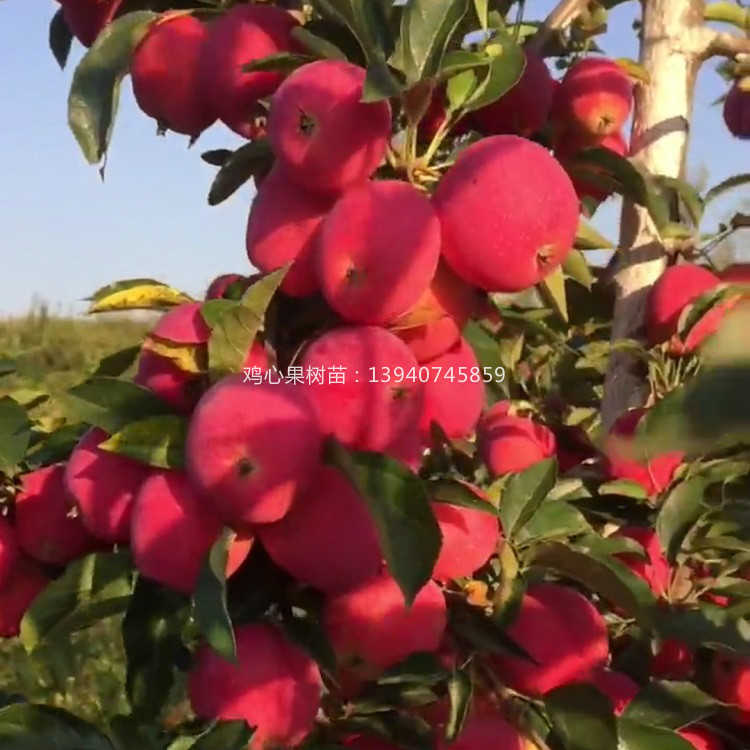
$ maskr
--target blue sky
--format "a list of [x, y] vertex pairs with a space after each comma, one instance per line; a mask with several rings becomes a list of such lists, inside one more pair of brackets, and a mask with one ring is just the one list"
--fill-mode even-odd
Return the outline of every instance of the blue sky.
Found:
[[[186, 138], [172, 134], [157, 139], [154, 123], [138, 111], [126, 82], [104, 182], [83, 159], [66, 123], [66, 98], [74, 66], [83, 49], [76, 45], [67, 69], [61, 73], [47, 47], [48, 22], [58, 6], [53, 0], [5, 0], [0, 3], [0, 253], [0, 315], [24, 313], [35, 296], [66, 312], [83, 310], [79, 301], [98, 287], [120, 278], [155, 277], [197, 295], [218, 273], [250, 270], [244, 248], [245, 223], [253, 192], [249, 184], [222, 205], [211, 208], [205, 200], [215, 170], [200, 159], [203, 149], [238, 146], [239, 139], [222, 126], [215, 126], [188, 152]], [[724, 127], [719, 108], [709, 108], [725, 87], [712, 62], [705, 66], [699, 80], [690, 166], [710, 165], [711, 185], [736, 172], [750, 171], [750, 144], [731, 139]], [[603, 45], [610, 55], [634, 57], [637, 53], [631, 25], [635, 3], [616, 9]], [[612, 234], [618, 213], [615, 205], [604, 205], [597, 223]], [[539, 17], [552, 4], [546, 0], [527, 2], [529, 17]]]

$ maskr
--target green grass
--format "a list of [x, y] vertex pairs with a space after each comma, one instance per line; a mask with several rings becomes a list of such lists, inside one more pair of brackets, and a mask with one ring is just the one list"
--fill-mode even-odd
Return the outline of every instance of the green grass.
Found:
[[[16, 361], [18, 373], [0, 379], [0, 395], [37, 391], [48, 393], [53, 397], [40, 407], [44, 415], [56, 419], [61, 415], [55, 397], [94, 371], [100, 359], [121, 349], [136, 345], [149, 327], [147, 323], [113, 316], [86, 319], [51, 316], [45, 306], [39, 306], [24, 317], [0, 319], [0, 358]], [[119, 618], [113, 618], [73, 637], [56, 648], [48, 648], [30, 657], [16, 640], [0, 642], [0, 692], [22, 694], [31, 700], [65, 708], [97, 724], [102, 724], [105, 717], [127, 710], [124, 693], [124, 659], [119, 629]]]

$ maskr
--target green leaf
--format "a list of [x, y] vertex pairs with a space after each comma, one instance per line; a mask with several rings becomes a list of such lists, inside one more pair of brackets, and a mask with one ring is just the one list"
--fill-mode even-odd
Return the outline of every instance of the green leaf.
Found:
[[594, 686], [582, 684], [569, 684], [555, 689], [546, 694], [544, 698], [545, 709], [555, 732], [567, 750], [618, 750], [617, 726], [610, 699]]
[[308, 613], [299, 613], [293, 612], [287, 616], [283, 616], [282, 623], [286, 636], [309, 655], [318, 665], [321, 670], [326, 673], [327, 677], [335, 683], [337, 679], [337, 659], [335, 651], [325, 631], [317, 620]]
[[0, 472], [11, 474], [13, 469], [23, 460], [31, 439], [31, 426], [26, 410], [9, 396], [3, 396], [0, 400]]
[[28, 451], [26, 460], [31, 468], [36, 468], [67, 460], [88, 427], [79, 423], [66, 424], [47, 434]]
[[477, 84], [477, 78], [474, 72], [470, 70], [466, 70], [450, 78], [447, 84], [446, 89], [449, 111], [455, 112], [463, 108], [465, 104], [475, 89]]
[[233, 533], [226, 529], [222, 536], [213, 546], [203, 564], [197, 583], [194, 595], [194, 615], [196, 623], [211, 648], [228, 661], [236, 662], [236, 644], [234, 632], [227, 608], [226, 585], [226, 573], [228, 549]]
[[451, 675], [448, 681], [448, 695], [450, 703], [450, 709], [444, 735], [446, 742], [453, 742], [461, 733], [470, 708], [473, 690], [473, 684], [470, 676], [465, 670], [456, 670]]
[[610, 249], [614, 247], [613, 243], [602, 235], [581, 217], [579, 224], [574, 244], [574, 247], [580, 250]]
[[637, 167], [632, 161], [606, 148], [598, 147], [583, 151], [576, 158], [578, 162], [593, 165], [602, 169], [608, 174], [615, 178], [619, 186], [618, 192], [647, 209], [657, 229], [661, 230], [669, 223], [670, 217], [669, 207], [664, 197], [657, 188], [652, 177]]
[[110, 434], [117, 432], [128, 423], [153, 416], [169, 415], [172, 411], [170, 405], [160, 399], [149, 390], [132, 382], [116, 378], [96, 376], [69, 390], [64, 401], [65, 411], [70, 421], [81, 421], [93, 426], [99, 427]]
[[51, 21], [49, 29], [49, 46], [52, 53], [61, 69], [65, 68], [72, 44], [73, 36], [65, 20], [62, 9], [59, 9], [54, 15]]
[[529, 563], [550, 569], [565, 577], [575, 580], [590, 590], [595, 592], [648, 627], [652, 622], [656, 605], [654, 596], [647, 584], [627, 568], [620, 560], [601, 554], [597, 550], [582, 544], [570, 545], [559, 542], [550, 542], [532, 548]]
[[0, 358], [0, 378], [7, 375], [14, 374], [17, 370], [17, 366], [16, 362], [10, 359], [6, 358]]
[[478, 496], [462, 482], [449, 479], [438, 479], [424, 483], [426, 491], [431, 502], [443, 503], [475, 510], [499, 517], [500, 513], [492, 503]]
[[656, 613], [655, 627], [660, 637], [664, 639], [674, 638], [692, 648], [702, 648], [727, 649], [745, 658], [750, 657], [750, 621], [743, 618], [738, 619], [726, 608], [710, 604], [703, 604], [697, 609], [684, 610], [659, 608]]
[[306, 27], [298, 26], [291, 31], [292, 36], [309, 52], [310, 52], [320, 59], [332, 59], [336, 60], [347, 61], [347, 57], [335, 44], [312, 33]]
[[562, 268], [558, 267], [551, 273], [546, 276], [536, 287], [544, 303], [554, 311], [557, 316], [567, 323], [569, 319], [567, 305], [567, 298], [563, 273]]
[[522, 49], [513, 37], [504, 29], [497, 29], [495, 35], [486, 50], [494, 52], [486, 74], [466, 104], [465, 112], [475, 111], [495, 102], [511, 89], [520, 80], [525, 68], [525, 57]]
[[750, 31], [750, 14], [746, 8], [732, 2], [720, 1], [708, 3], [704, 9], [704, 19], [708, 21], [727, 23], [735, 26], [744, 31]]
[[387, 669], [378, 680], [378, 684], [402, 684], [407, 683], [433, 686], [445, 680], [448, 675], [435, 654], [428, 652], [414, 652], [401, 662]]
[[141, 350], [140, 344], [120, 350], [101, 359], [92, 376], [103, 376], [118, 377], [128, 370], [135, 362]]
[[68, 120], [72, 131], [87, 161], [91, 164], [99, 164], [107, 152], [117, 110], [121, 81], [128, 71], [134, 50], [158, 15], [150, 11], [134, 11], [118, 18], [104, 28], [79, 64], [74, 74], [68, 100]]
[[128, 457], [141, 463], [158, 468], [169, 469], [184, 469], [184, 454], [188, 423], [185, 417], [174, 415], [151, 417], [138, 421], [130, 422], [99, 445], [100, 449]]
[[9, 705], [0, 710], [0, 746], [5, 750], [114, 750], [109, 740], [94, 727], [71, 713], [55, 707], [25, 703]]
[[652, 681], [628, 704], [622, 715], [623, 718], [635, 722], [665, 728], [678, 729], [703, 719], [721, 709], [724, 705], [690, 682], [662, 681]]
[[371, 103], [385, 100], [399, 96], [402, 92], [404, 88], [396, 79], [390, 71], [384, 60], [377, 58], [368, 64], [365, 82], [363, 88], [362, 101], [366, 103]]
[[487, 67], [493, 59], [482, 53], [465, 50], [453, 50], [446, 53], [440, 72], [441, 78], [448, 79], [462, 72], [469, 71], [474, 71], [475, 69]]
[[89, 555], [68, 565], [62, 576], [53, 581], [39, 594], [23, 617], [20, 628], [20, 640], [26, 650], [31, 653], [42, 644], [49, 642], [58, 642], [71, 634], [87, 628], [104, 618], [123, 612], [127, 607], [131, 597], [133, 572], [131, 558], [127, 551], [112, 553], [100, 553]]
[[704, 508], [703, 499], [708, 483], [704, 477], [694, 477], [677, 485], [670, 493], [659, 512], [656, 523], [656, 531], [662, 547], [666, 552], [668, 560], [673, 563], [684, 539], [691, 527], [701, 514]]
[[214, 149], [202, 153], [201, 157], [203, 161], [213, 166], [218, 167], [223, 166], [226, 161], [234, 152], [228, 149]]
[[683, 206], [693, 226], [697, 227], [702, 219], [705, 207], [705, 204], [703, 199], [694, 187], [685, 181], [680, 179], [659, 175], [654, 177], [656, 184], [665, 190], [672, 192], [679, 200]]
[[565, 275], [574, 280], [590, 291], [595, 281], [595, 278], [583, 253], [579, 250], [574, 248], [568, 254], [562, 264], [562, 269]]
[[266, 311], [290, 266], [286, 266], [265, 276], [250, 287], [239, 302], [221, 316], [213, 328], [208, 344], [209, 375], [214, 382], [229, 374], [241, 372], [246, 356], [263, 325]]
[[638, 500], [648, 500], [648, 493], [641, 484], [633, 480], [619, 479], [601, 484], [597, 491], [599, 495], [617, 495]]
[[425, 487], [420, 478], [405, 466], [383, 454], [364, 452], [351, 453], [333, 438], [326, 443], [326, 459], [329, 464], [337, 467], [349, 480], [363, 498], [375, 522], [382, 550], [390, 572], [403, 592], [406, 603], [410, 605], [418, 593], [430, 579], [441, 548], [441, 532], [430, 507]]
[[488, 26], [488, 12], [489, 0], [473, 0], [475, 12], [480, 25], [482, 29], [486, 29]]
[[197, 738], [193, 744], [187, 746], [184, 750], [245, 750], [255, 731], [243, 720], [234, 720], [232, 721], [220, 721]]
[[302, 54], [284, 51], [251, 61], [242, 66], [242, 72], [246, 73], [255, 72], [279, 72], [288, 73], [314, 60], [315, 58]]
[[230, 155], [224, 162], [217, 173], [209, 190], [208, 199], [209, 205], [214, 206], [222, 202], [231, 196], [252, 177], [265, 175], [271, 168], [273, 161], [273, 156], [267, 139], [257, 139], [241, 146]]
[[208, 326], [212, 331], [224, 313], [236, 307], [239, 300], [227, 299], [213, 299], [205, 301], [201, 305], [201, 315]]
[[584, 516], [573, 504], [560, 500], [551, 500], [547, 499], [525, 525], [515, 532], [514, 542], [518, 547], [555, 539], [568, 538], [582, 534], [593, 533], [593, 529]]
[[750, 173], [743, 173], [731, 177], [724, 180], [706, 192], [704, 199], [704, 205], [709, 205], [707, 204], [726, 192], [737, 187], [750, 183]]
[[440, 70], [447, 45], [455, 33], [461, 21], [468, 11], [468, 0], [411, 0], [402, 12], [400, 42], [403, 47], [403, 55], [404, 71], [409, 85], [413, 85], [419, 81], [436, 76]]
[[557, 472], [557, 462], [555, 458], [550, 458], [536, 463], [524, 471], [510, 476], [503, 490], [500, 503], [500, 513], [502, 528], [507, 538], [512, 540], [514, 536], [535, 514], [555, 484]]
[[621, 750], [670, 750], [695, 750], [695, 746], [671, 730], [637, 723], [622, 717], [618, 721], [618, 732]]
[[176, 306], [193, 300], [190, 296], [157, 280], [140, 278], [119, 281], [101, 288], [86, 299], [91, 303], [88, 309], [88, 314], [117, 311], [132, 310], [150, 310]]
[[133, 712], [141, 716], [153, 718], [157, 717], [168, 698], [174, 682], [175, 663], [183, 656], [185, 649], [181, 636], [190, 616], [190, 600], [185, 596], [139, 576], [130, 605], [122, 625], [122, 635], [127, 663], [126, 690]]

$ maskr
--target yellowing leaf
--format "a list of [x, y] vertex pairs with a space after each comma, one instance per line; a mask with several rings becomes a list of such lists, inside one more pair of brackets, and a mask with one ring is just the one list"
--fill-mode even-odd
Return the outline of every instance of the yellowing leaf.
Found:
[[87, 300], [91, 302], [88, 310], [89, 314], [104, 312], [145, 309], [158, 309], [173, 306], [192, 301], [190, 296], [161, 282], [150, 279], [132, 279], [114, 283], [97, 291]]
[[207, 350], [205, 346], [180, 344], [149, 335], [144, 342], [143, 349], [170, 360], [181, 370], [187, 373], [202, 374], [207, 371]]
[[626, 74], [630, 78], [637, 82], [645, 84], [650, 82], [650, 74], [644, 67], [632, 59], [626, 58], [617, 58], [615, 62]]

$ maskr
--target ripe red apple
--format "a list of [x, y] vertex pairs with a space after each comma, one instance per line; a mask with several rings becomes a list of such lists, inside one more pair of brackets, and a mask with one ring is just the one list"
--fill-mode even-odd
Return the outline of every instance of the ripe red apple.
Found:
[[587, 57], [576, 62], [567, 71], [556, 94], [556, 114], [564, 118], [571, 125], [584, 132], [600, 136], [609, 135], [621, 130], [631, 112], [633, 99], [632, 92], [633, 86], [627, 75], [614, 61], [604, 58]]
[[528, 418], [507, 414], [508, 402], [498, 402], [482, 416], [477, 426], [477, 441], [481, 457], [493, 476], [522, 472], [537, 463], [556, 454], [556, 442], [554, 434], [549, 428]]
[[337, 469], [323, 465], [318, 469], [307, 490], [296, 498], [290, 511], [278, 522], [257, 527], [257, 533], [264, 547], [275, 562], [298, 580], [329, 594], [340, 594], [370, 579], [378, 573], [382, 565], [382, 554], [375, 525], [364, 501], [350, 483]]
[[406, 606], [403, 594], [394, 580], [385, 572], [344, 593], [329, 599], [324, 607], [323, 618], [324, 627], [344, 665], [354, 659], [360, 661], [364, 668], [386, 669], [402, 661], [413, 652], [422, 651], [436, 652], [440, 646], [447, 622], [446, 604], [440, 588], [431, 581], [419, 591], [411, 607]]
[[5, 516], [0, 516], [0, 589], [2, 589], [10, 577], [20, 555], [18, 542], [15, 531]]
[[161, 316], [150, 333], [152, 337], [177, 344], [191, 345], [203, 344], [207, 342], [210, 336], [210, 329], [201, 314], [201, 302], [187, 302], [171, 308]]
[[[146, 577], [187, 594], [192, 593], [205, 557], [222, 532], [223, 526], [192, 487], [186, 474], [178, 471], [155, 471], [142, 485], [135, 499], [131, 523], [131, 547], [136, 568]], [[253, 543], [252, 537], [234, 539], [229, 548], [226, 573], [228, 577], [237, 570], [249, 553]]]
[[305, 190], [291, 181], [285, 171], [277, 166], [271, 172], [264, 181], [253, 201], [249, 216], [246, 235], [246, 246], [248, 257], [253, 266], [266, 273], [279, 269], [288, 263], [293, 263], [281, 285], [282, 290], [291, 296], [308, 296], [318, 290], [318, 283], [315, 272], [315, 258], [322, 224], [333, 203], [331, 198]]
[[750, 284], [750, 263], [735, 263], [724, 269], [719, 275], [722, 282], [735, 284], [746, 285]]
[[729, 132], [734, 136], [741, 139], [746, 139], [750, 138], [750, 91], [742, 89], [736, 81], [730, 89], [724, 102], [723, 109], [723, 118]]
[[384, 158], [391, 133], [391, 108], [387, 101], [365, 103], [361, 101], [366, 71], [348, 62], [337, 60], [319, 60], [298, 68], [282, 84], [273, 98], [268, 123], [268, 134], [278, 161], [287, 168], [294, 180], [307, 189], [324, 193], [339, 193], [369, 178]]
[[143, 348], [139, 356], [137, 371], [133, 378], [133, 382], [147, 388], [168, 403], [178, 412], [188, 414], [193, 410], [201, 395], [204, 386], [203, 379], [200, 375], [182, 370], [176, 362], [147, 348]]
[[608, 669], [601, 669], [596, 671], [589, 677], [588, 682], [594, 685], [611, 700], [615, 715], [619, 716], [636, 696], [641, 688], [626, 674]]
[[484, 139], [465, 148], [439, 184], [433, 200], [443, 229], [443, 255], [454, 272], [470, 283], [487, 291], [514, 292], [533, 286], [561, 264], [573, 245], [579, 221], [579, 202], [571, 182], [561, 165], [540, 145], [516, 136], [502, 135]]
[[629, 554], [616, 555], [630, 570], [646, 582], [657, 597], [663, 597], [667, 594], [671, 581], [672, 571], [663, 551], [658, 537], [652, 529], [647, 527], [627, 526], [620, 529], [611, 536], [615, 538], [627, 538], [635, 541], [643, 547], [647, 556], [646, 561], [637, 555]]
[[314, 414], [301, 389], [287, 383], [245, 383], [243, 375], [233, 375], [223, 379], [203, 395], [194, 412], [188, 432], [186, 447], [187, 469], [197, 491], [204, 495], [208, 504], [225, 524], [240, 532], [250, 524], [276, 522], [288, 512], [295, 494], [304, 490], [320, 460], [321, 438]]
[[0, 638], [12, 638], [19, 634], [21, 620], [36, 598], [51, 580], [37, 564], [21, 555], [17, 560], [6, 583], [0, 590]]
[[[310, 345], [301, 361], [306, 376], [304, 389], [315, 410], [323, 435], [333, 435], [348, 447], [360, 450], [380, 451], [405, 461], [413, 461], [420, 453], [419, 423], [423, 405], [424, 387], [416, 375], [417, 363], [408, 347], [395, 335], [379, 327], [349, 327], [329, 331]], [[415, 378], [409, 378], [410, 371], [414, 371]]]
[[424, 387], [424, 403], [420, 425], [423, 440], [429, 445], [432, 423], [436, 422], [450, 439], [458, 439], [466, 437], [473, 433], [485, 403], [484, 371], [479, 365], [473, 350], [463, 338], [448, 351], [425, 365], [429, 370], [429, 378]]
[[690, 680], [694, 676], [695, 670], [694, 651], [684, 643], [675, 639], [667, 639], [659, 644], [656, 652], [652, 657], [650, 667], [650, 674], [656, 678], [670, 680]]
[[198, 648], [188, 683], [188, 693], [193, 710], [199, 717], [246, 721], [255, 728], [248, 750], [269, 750], [273, 748], [297, 746], [311, 730], [320, 706], [322, 683], [317, 667], [311, 658], [296, 646], [288, 642], [274, 625], [255, 623], [236, 627], [237, 664], [226, 661], [208, 646]]
[[465, 282], [453, 273], [445, 262], [441, 259], [431, 283], [413, 308], [393, 322], [391, 328], [411, 349], [419, 363], [427, 362], [445, 353], [459, 341], [462, 330], [478, 307], [479, 291]]
[[[705, 267], [685, 263], [667, 268], [651, 289], [648, 297], [646, 319], [647, 338], [650, 345], [655, 346], [669, 340], [678, 335], [680, 318], [684, 309], [701, 296], [717, 288], [722, 281]], [[684, 345], [686, 350], [692, 350], [716, 330], [725, 312], [720, 305], [716, 305], [704, 317], [691, 331]]]
[[585, 680], [607, 663], [609, 648], [606, 622], [596, 608], [581, 594], [569, 587], [553, 584], [538, 584], [529, 588], [523, 598], [516, 618], [507, 630], [508, 636], [524, 649], [536, 662], [505, 654], [493, 656], [498, 675], [512, 688], [530, 696], [541, 696], [561, 685], [571, 682]]
[[79, 40], [84, 46], [89, 47], [93, 44], [99, 34], [113, 19], [121, 4], [122, 0], [60, 0], [64, 19], [73, 36]]
[[258, 101], [272, 95], [283, 79], [283, 75], [276, 71], [243, 72], [242, 67], [257, 60], [282, 52], [294, 50], [296, 46], [290, 32], [298, 24], [289, 12], [275, 6], [254, 4], [236, 4], [210, 26], [208, 38], [202, 48], [195, 85], [198, 93], [222, 122], [243, 137], [253, 139], [259, 134], [257, 119], [265, 115], [265, 110]]
[[642, 462], [629, 457], [624, 449], [618, 444], [620, 440], [630, 438], [635, 435], [639, 423], [646, 413], [647, 409], [633, 409], [620, 416], [614, 424], [604, 444], [605, 461], [604, 465], [605, 471], [611, 480], [622, 479], [638, 482], [651, 498], [662, 492], [670, 485], [675, 473], [683, 461], [684, 453], [676, 451], [650, 456], [647, 461]]
[[448, 743], [441, 736], [438, 742], [438, 750], [530, 750], [534, 746], [525, 739], [521, 732], [502, 716], [498, 713], [491, 713], [486, 710], [469, 716], [465, 723], [460, 735], [454, 742]]
[[750, 659], [742, 659], [735, 657], [728, 653], [716, 652], [712, 660], [711, 677], [712, 693], [717, 699], [727, 704], [736, 706], [750, 718]]
[[520, 79], [508, 92], [495, 102], [477, 111], [475, 115], [479, 130], [486, 135], [501, 134], [512, 134], [529, 137], [542, 130], [547, 122], [550, 112], [553, 96], [553, 80], [543, 58], [535, 51], [524, 49], [526, 63], [524, 71]]
[[409, 183], [393, 180], [369, 182], [348, 191], [335, 205], [324, 221], [317, 258], [317, 273], [323, 293], [330, 305], [348, 322], [374, 325], [391, 323], [416, 305], [434, 277], [440, 253], [440, 223], [429, 199]]
[[[431, 507], [442, 532], [442, 547], [433, 571], [433, 578], [443, 582], [469, 576], [483, 566], [496, 553], [502, 537], [500, 526], [496, 516], [479, 510], [457, 506], [439, 502], [432, 502]], [[467, 484], [467, 488], [489, 505], [489, 501], [480, 489]]]
[[62, 566], [95, 550], [99, 545], [86, 530], [76, 509], [65, 488], [65, 465], [57, 464], [26, 473], [21, 478], [22, 486], [15, 499], [15, 511], [14, 515], [16, 536], [20, 549], [33, 560], [51, 565]]
[[103, 450], [97, 447], [109, 437], [102, 429], [94, 428], [87, 432], [71, 454], [65, 473], [65, 484], [68, 492], [76, 502], [83, 524], [92, 535], [103, 542], [114, 544], [128, 544], [130, 537], [130, 523], [134, 498], [141, 485], [152, 472], [151, 468], [126, 457]]
[[164, 15], [152, 25], [135, 50], [130, 70], [134, 94], [137, 104], [145, 114], [157, 120], [160, 125], [176, 132], [195, 137], [215, 122], [216, 114], [204, 99], [195, 83], [198, 73], [200, 52], [208, 34], [208, 27], [195, 16], [177, 13]]
[[599, 167], [579, 162], [575, 159], [583, 152], [592, 148], [605, 148], [620, 156], [624, 156], [628, 153], [629, 147], [628, 143], [621, 133], [617, 132], [592, 140], [590, 136], [583, 135], [575, 131], [565, 131], [557, 140], [555, 147], [555, 155], [570, 173], [572, 182], [577, 194], [580, 199], [590, 197], [600, 202], [606, 199], [612, 193], [592, 179], [587, 179], [588, 174], [595, 176], [603, 172]]
[[684, 739], [691, 743], [696, 750], [724, 750], [724, 745], [718, 737], [707, 729], [699, 726], [695, 726], [680, 730], [677, 733]]

